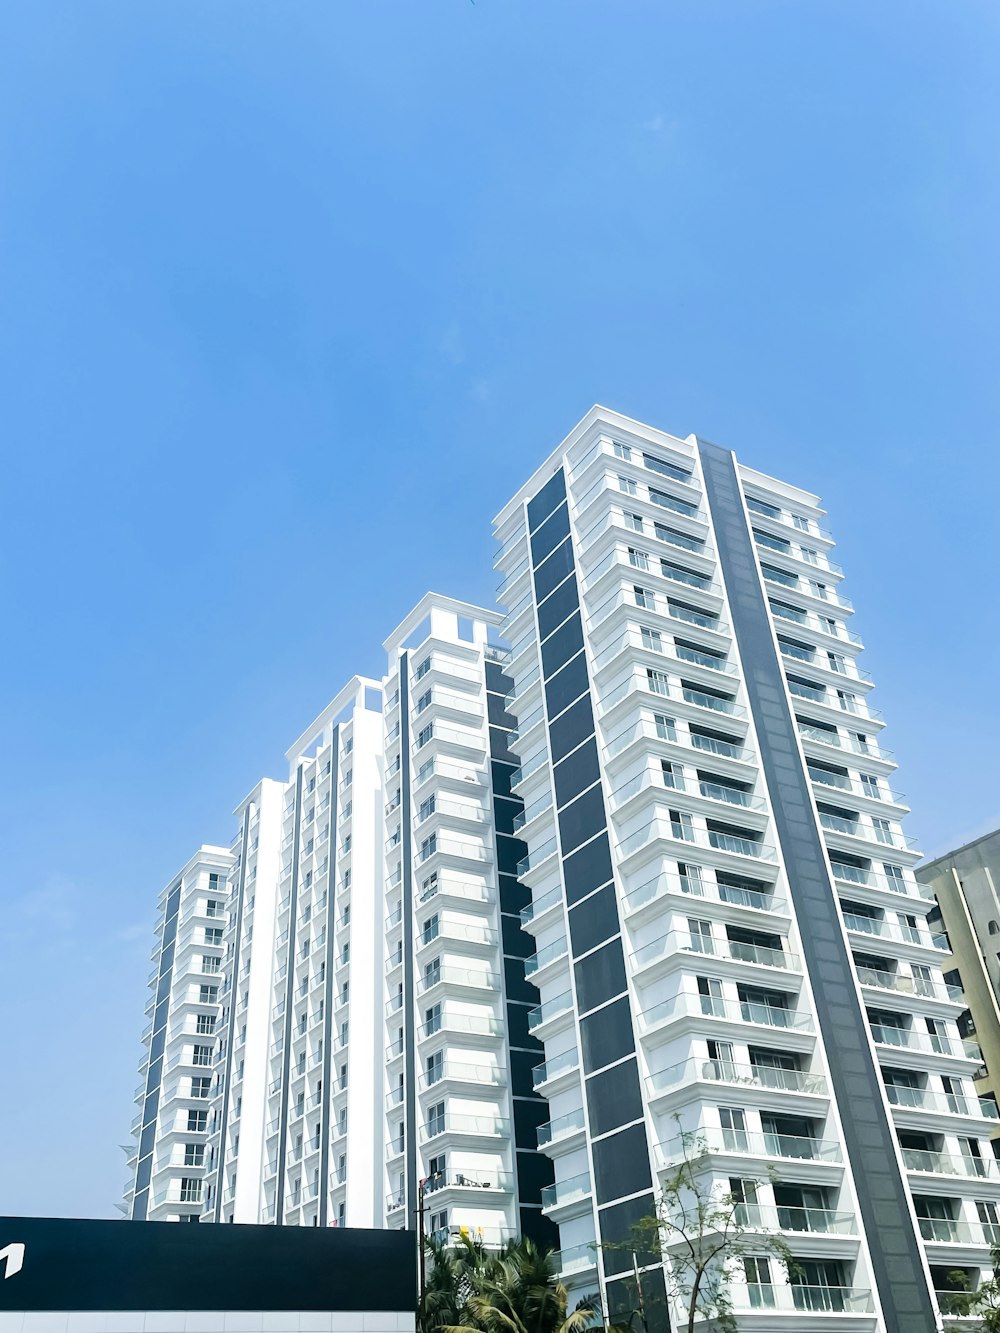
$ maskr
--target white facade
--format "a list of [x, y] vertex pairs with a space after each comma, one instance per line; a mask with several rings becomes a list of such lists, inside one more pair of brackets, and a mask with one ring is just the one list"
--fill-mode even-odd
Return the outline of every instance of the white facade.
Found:
[[[194, 1218], [312, 1226], [415, 1227], [420, 1182], [426, 1182], [425, 1229], [452, 1233], [465, 1228], [496, 1244], [534, 1223], [542, 1238], [555, 1234], [541, 1213], [535, 1152], [519, 1164], [512, 1127], [526, 1116], [530, 1141], [545, 1106], [532, 1089], [530, 1065], [541, 1053], [525, 1022], [533, 994], [525, 982], [523, 956], [531, 950], [516, 914], [525, 899], [513, 872], [519, 849], [511, 830], [521, 804], [501, 792], [516, 761], [509, 752], [495, 637], [500, 615], [429, 594], [386, 642], [388, 673], [383, 680], [352, 679], [288, 751], [288, 781], [263, 780], [236, 809], [237, 832], [227, 857], [226, 919], [220, 920], [210, 1079], [198, 1171], [183, 1186]], [[523, 1036], [507, 1041], [509, 1006]]]
[[[611, 1314], [629, 1314], [628, 1264], [611, 1248], [651, 1206], [688, 1130], [708, 1144], [715, 1183], [745, 1195], [748, 1222], [784, 1234], [797, 1264], [791, 1276], [765, 1255], [729, 1275], [741, 1328], [841, 1326], [870, 1333], [918, 1333], [938, 1327], [958, 1270], [975, 1287], [1000, 1229], [1000, 1177], [991, 1144], [997, 1105], [975, 1093], [982, 1055], [959, 1028], [966, 1001], [941, 970], [949, 957], [930, 893], [919, 884], [877, 712], [816, 496], [755, 472], [693, 436], [682, 440], [595, 407], [497, 517], [504, 616], [430, 593], [386, 641], [386, 677], [351, 681], [289, 751], [289, 781], [262, 783], [238, 809], [203, 1217], [305, 1225], [414, 1227], [422, 1198], [425, 1231], [476, 1233], [493, 1245], [520, 1231], [560, 1246], [563, 1272], [575, 1292], [598, 1290]], [[666, 1297], [662, 1274], [649, 1273], [648, 1310]]]
[[894, 762], [881, 744], [882, 718], [868, 701], [871, 688], [816, 497], [738, 465], [728, 454], [594, 408], [499, 516], [496, 525], [521, 768], [514, 787], [525, 803], [523, 880], [532, 889], [527, 926], [536, 939], [541, 1000], [531, 1026], [544, 1043], [551, 1118], [538, 1140], [556, 1168], [545, 1211], [559, 1224], [565, 1274], [579, 1290], [600, 1286], [612, 1308], [629, 1308], [628, 1259], [594, 1244], [622, 1239], [679, 1156], [679, 1132], [690, 1130], [706, 1142], [719, 1188], [745, 1191], [749, 1219], [783, 1233], [801, 1269], [792, 1284], [772, 1258], [730, 1274], [740, 1327], [773, 1329], [780, 1310], [800, 1325], [913, 1331], [938, 1326], [930, 1292], [961, 1267], [975, 1286], [997, 1228], [1000, 1181], [990, 1145], [996, 1105], [979, 1102], [972, 1080], [980, 1059], [955, 1026], [964, 1001], [941, 975], [945, 944], [926, 924], [934, 903], [913, 877], [918, 854], [901, 828], [906, 808], [891, 790]]
[[224, 969], [224, 934], [228, 917], [228, 874], [233, 862], [230, 852], [222, 847], [202, 846], [161, 893], [146, 1015], [149, 1021], [143, 1035], [145, 1056], [140, 1068], [141, 1081], [135, 1096], [138, 1111], [132, 1126], [135, 1142], [127, 1153], [131, 1178], [121, 1210], [133, 1220], [198, 1221], [203, 1207], [203, 1186]]

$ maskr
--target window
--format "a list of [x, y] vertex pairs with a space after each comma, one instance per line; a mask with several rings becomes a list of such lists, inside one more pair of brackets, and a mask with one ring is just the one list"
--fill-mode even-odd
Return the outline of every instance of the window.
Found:
[[827, 651], [828, 666], [831, 670], [841, 674], [847, 674], [846, 660], [842, 655]]
[[781, 518], [781, 511], [778, 507], [752, 496], [746, 495], [746, 506], [750, 511], [770, 518], [777, 519]]
[[683, 789], [683, 771], [681, 766], [666, 760], [661, 760], [661, 769], [664, 785], [671, 788], [679, 788]]
[[429, 1159], [428, 1168], [428, 1175], [425, 1185], [426, 1191], [433, 1191], [445, 1183], [446, 1169], [446, 1154], [440, 1154]]
[[435, 871], [424, 879], [421, 884], [421, 897], [425, 899], [436, 894], [438, 886], [438, 873]]
[[418, 809], [418, 820], [422, 821], [434, 813], [435, 809], [435, 796], [432, 795], [421, 803]]
[[198, 1014], [196, 1020], [196, 1032], [200, 1035], [209, 1035], [214, 1034], [216, 1026], [216, 1018], [214, 1015]]
[[211, 1090], [211, 1078], [207, 1076], [192, 1077], [191, 1084], [191, 1095], [193, 1098], [206, 1099], [210, 1096]]
[[430, 1215], [430, 1226], [432, 1235], [448, 1232], [448, 1214], [447, 1210], [443, 1210]]
[[714, 978], [698, 977], [697, 983], [702, 1013], [707, 1016], [718, 1016], [724, 1014], [725, 1010], [722, 981]]
[[911, 975], [913, 980], [915, 993], [926, 997], [934, 995], [934, 982], [930, 967], [923, 964], [911, 963]]
[[662, 653], [662, 637], [660, 631], [643, 626], [640, 627], [641, 639], [641, 645], [644, 649], [658, 653]]
[[793, 525], [800, 531], [810, 531], [810, 523], [809, 519], [801, 515], [796, 514], [792, 514]]
[[431, 669], [431, 660], [429, 656], [421, 662], [416, 669], [414, 675], [414, 680], [416, 681], [421, 679]]
[[888, 819], [872, 816], [872, 822], [876, 838], [879, 842], [890, 845], [894, 844], [891, 825]]
[[635, 568], [645, 571], [649, 570], [650, 566], [648, 554], [635, 548], [628, 547], [628, 554], [629, 563]]
[[417, 748], [422, 747], [432, 739], [433, 733], [433, 724], [429, 724], [418, 733], [417, 740]]
[[644, 532], [644, 525], [643, 518], [639, 515], [625, 511], [624, 515], [626, 527], [633, 531], [640, 532]]
[[666, 476], [689, 484], [691, 480], [690, 471], [644, 452], [643, 460], [646, 467], [660, 475]]
[[635, 598], [636, 605], [644, 609], [655, 610], [655, 595], [649, 590], [637, 585], [633, 585], [633, 589]]
[[860, 780], [865, 795], [875, 799], [881, 799], [881, 790], [878, 777], [870, 774], [860, 773]]
[[204, 1163], [205, 1151], [205, 1145], [201, 1143], [186, 1143], [184, 1149], [184, 1160], [183, 1164], [186, 1166], [202, 1166]]
[[211, 1046], [203, 1045], [196, 1045], [193, 1047], [192, 1062], [195, 1066], [210, 1066], [212, 1062], [212, 1058], [213, 1050]]
[[722, 1107], [718, 1109], [723, 1133], [723, 1142], [726, 1149], [732, 1151], [748, 1151], [749, 1145], [749, 1137], [746, 1129], [745, 1112], [739, 1108]]
[[906, 893], [906, 889], [904, 873], [902, 867], [896, 865], [883, 863], [883, 867], [889, 887], [893, 892]]
[[717, 1079], [733, 1081], [736, 1077], [736, 1069], [733, 1044], [728, 1041], [709, 1040], [707, 1044], [708, 1054], [711, 1065], [711, 1076]]
[[852, 693], [838, 689], [837, 694], [839, 705], [843, 710], [854, 713], [858, 712], [858, 705], [857, 696]]
[[421, 712], [431, 704], [432, 700], [432, 694], [431, 690], [427, 690], [424, 694], [419, 697], [417, 701], [415, 710], [417, 713]]
[[443, 1077], [443, 1052], [439, 1051], [427, 1057], [425, 1062], [426, 1074], [426, 1080], [428, 1085], [435, 1083]]
[[188, 1132], [203, 1132], [207, 1130], [207, 1110], [188, 1110], [187, 1115], [187, 1128]]
[[670, 810], [671, 833], [674, 838], [682, 840], [694, 840], [692, 819], [689, 813]]
[[630, 447], [615, 440], [613, 447], [614, 456], [625, 461], [631, 461], [632, 456], [632, 452]]
[[638, 488], [635, 481], [623, 475], [619, 475], [617, 479], [619, 488], [622, 493], [635, 497], [638, 493]]
[[220, 956], [214, 955], [202, 955], [202, 972], [206, 974], [218, 973], [221, 969], [222, 960]]
[[699, 865], [688, 862], [678, 862], [678, 870], [682, 892], [696, 896], [704, 896], [704, 888], [702, 874], [702, 869]]
[[439, 918], [436, 914], [423, 922], [422, 931], [422, 942], [426, 944], [437, 938], [439, 933]]
[[419, 858], [422, 861], [427, 859], [436, 852], [436, 834], [424, 840], [421, 844]]
[[750, 1308], [772, 1308], [775, 1302], [774, 1291], [769, 1259], [765, 1257], [747, 1256], [743, 1258], [743, 1263], [749, 1298]]
[[648, 688], [654, 693], [663, 696], [669, 696], [669, 678], [666, 673], [648, 667], [646, 671]]
[[425, 965], [424, 972], [424, 987], [428, 988], [438, 983], [441, 978], [441, 968], [440, 959], [435, 959]]
[[807, 562], [814, 565], [819, 565], [819, 556], [817, 551], [811, 548], [800, 546], [800, 553], [802, 558]]
[[202, 1181], [197, 1178], [181, 1178], [180, 1187], [180, 1202], [185, 1202], [192, 1203], [201, 1201]]
[[429, 1135], [435, 1135], [443, 1132], [445, 1127], [445, 1103], [441, 1101], [429, 1107], [427, 1112], [426, 1127]]
[[205, 915], [210, 918], [216, 918], [225, 914], [225, 902], [213, 899], [207, 899]]
[[431, 1035], [439, 1031], [442, 1025], [442, 1011], [441, 1004], [437, 1003], [425, 1011], [425, 1035]]
[[350, 942], [346, 941], [343, 945], [341, 950], [340, 961], [342, 965], [348, 963], [350, 956]]
[[654, 714], [654, 719], [657, 737], [661, 739], [672, 741], [677, 741], [677, 736], [675, 722], [673, 719], [661, 714]]
[[714, 953], [714, 941], [710, 922], [696, 919], [688, 919], [688, 925], [690, 936], [690, 949], [694, 952], [709, 954]]

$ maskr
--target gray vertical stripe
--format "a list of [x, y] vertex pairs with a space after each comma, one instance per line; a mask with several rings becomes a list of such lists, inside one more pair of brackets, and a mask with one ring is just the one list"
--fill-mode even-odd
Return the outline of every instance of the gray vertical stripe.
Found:
[[337, 815], [339, 799], [339, 760], [340, 728], [339, 724], [333, 728], [330, 752], [331, 782], [329, 855], [327, 889], [327, 942], [325, 955], [324, 1020], [321, 1067], [325, 1075], [321, 1113], [321, 1149], [319, 1195], [319, 1227], [327, 1226], [329, 1207], [330, 1133], [331, 1106], [334, 1084], [331, 1056], [332, 1050], [334, 996], [334, 968], [335, 952], [334, 929], [335, 883], [337, 843]]
[[226, 1141], [230, 1101], [234, 1038], [236, 1030], [236, 1013], [239, 977], [240, 947], [244, 909], [250, 814], [249, 801], [244, 811], [242, 830], [242, 846], [234, 936], [233, 973], [228, 1025], [226, 1036], [227, 1049], [222, 1086], [222, 1100], [220, 1120], [219, 1157], [216, 1179], [216, 1195], [214, 1213], [217, 1222], [225, 1221], [222, 1206], [225, 1181]]
[[833, 884], [816, 820], [783, 675], [772, 636], [765, 594], [761, 585], [733, 453], [699, 439], [699, 451], [752, 714], [792, 898], [801, 927], [801, 937], [854, 1181], [888, 1333], [934, 1333], [937, 1323], [903, 1178], [898, 1163], [895, 1134], [886, 1110], [879, 1073], [873, 1057]]
[[290, 890], [288, 955], [285, 1017], [280, 1100], [278, 1152], [278, 1164], [276, 1181], [275, 1219], [278, 1226], [283, 1223], [287, 1145], [286, 1140], [289, 1115], [289, 1079], [292, 1037], [297, 905], [300, 851], [300, 832], [303, 778], [303, 770], [300, 763], [297, 769], [294, 805], [292, 876]]

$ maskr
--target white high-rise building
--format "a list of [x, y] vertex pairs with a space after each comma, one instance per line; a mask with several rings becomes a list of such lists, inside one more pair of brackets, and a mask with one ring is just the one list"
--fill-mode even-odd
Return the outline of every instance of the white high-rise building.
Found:
[[[960, 1038], [961, 994], [942, 977], [945, 944], [926, 924], [934, 903], [913, 876], [918, 855], [906, 834], [868, 678], [816, 497], [747, 468], [718, 446], [668, 435], [595, 407], [501, 512], [496, 522], [520, 766], [512, 787], [524, 802], [522, 881], [532, 893], [526, 917], [537, 951], [532, 977], [542, 994], [528, 1026], [545, 1044], [544, 1082], [552, 1117], [538, 1138], [556, 1173], [543, 1209], [560, 1227], [563, 1269], [576, 1290], [600, 1289], [610, 1312], [635, 1310], [629, 1249], [612, 1249], [652, 1207], [689, 1131], [706, 1144], [717, 1188], [745, 1197], [747, 1218], [785, 1236], [796, 1263], [787, 1273], [763, 1248], [729, 1277], [740, 1328], [825, 1327], [931, 1333], [964, 1272], [972, 1287], [989, 1267], [988, 1243], [999, 1234], [1000, 1185], [990, 1144], [997, 1108], [975, 1095], [979, 1054]], [[667, 1299], [660, 1267], [644, 1280], [646, 1318]]]
[[[744, 1200], [747, 1226], [783, 1235], [796, 1262], [787, 1273], [764, 1246], [729, 1274], [741, 1330], [849, 1328], [854, 1333], [931, 1333], [965, 1286], [989, 1273], [989, 1243], [1000, 1236], [1000, 1174], [992, 1148], [997, 1103], [975, 1093], [982, 1055], [960, 1026], [966, 1002], [941, 969], [951, 965], [929, 890], [919, 884], [877, 712], [816, 496], [753, 471], [698, 437], [677, 438], [595, 407], [497, 517], [505, 615], [429, 594], [386, 641], [386, 676], [352, 680], [288, 752], [288, 780], [263, 782], [240, 804], [229, 872], [221, 984], [214, 1013], [187, 1014], [192, 992], [152, 978], [157, 1002], [130, 1215], [171, 1217], [203, 1208], [203, 1220], [413, 1228], [477, 1234], [489, 1245], [523, 1232], [556, 1247], [573, 1293], [595, 1292], [620, 1322], [637, 1317], [629, 1229], [652, 1209], [690, 1134], [707, 1147], [711, 1181]], [[189, 1148], [157, 1099], [165, 1067], [188, 1056], [181, 1029], [215, 1017], [217, 1032], [203, 1128], [204, 1164], [158, 1185], [160, 1164], [182, 1162]], [[667, 1328], [669, 1261], [644, 1273], [642, 1315], [651, 1331]], [[174, 886], [200, 874], [206, 848]]]
[[[551, 1165], [535, 1151], [535, 1131], [548, 1113], [531, 1080], [542, 1048], [528, 1033], [528, 1013], [536, 995], [524, 976], [531, 943], [517, 916], [528, 899], [514, 872], [524, 848], [512, 835], [523, 808], [508, 786], [516, 760], [509, 750], [502, 649], [495, 647], [500, 614], [429, 593], [385, 643], [389, 667], [384, 680], [352, 679], [288, 751], [288, 781], [262, 780], [236, 809], [237, 831], [222, 871], [211, 988], [198, 994], [211, 1008], [193, 1019], [214, 1035], [197, 1050], [200, 1141], [169, 1196], [181, 1195], [193, 1220], [327, 1226], [415, 1227], [422, 1199], [425, 1230], [448, 1236], [464, 1229], [493, 1245], [524, 1231], [554, 1245], [557, 1231], [541, 1212], [541, 1189], [552, 1180]], [[127, 1197], [129, 1215], [141, 1218], [147, 1166], [160, 1155], [164, 1122], [143, 1116], [142, 1156]], [[162, 1000], [150, 1050], [155, 1061], [161, 1031], [183, 1030], [188, 992], [177, 985]], [[206, 848], [180, 880], [194, 895]]]
[[201, 1216], [209, 1114], [214, 1083], [220, 991], [224, 978], [224, 938], [229, 906], [227, 881], [233, 857], [225, 847], [202, 846], [161, 892], [146, 1015], [149, 1021], [144, 1033], [145, 1056], [140, 1068], [141, 1081], [135, 1095], [138, 1111], [132, 1126], [134, 1142], [128, 1154], [130, 1180], [121, 1209], [133, 1220], [198, 1221]]

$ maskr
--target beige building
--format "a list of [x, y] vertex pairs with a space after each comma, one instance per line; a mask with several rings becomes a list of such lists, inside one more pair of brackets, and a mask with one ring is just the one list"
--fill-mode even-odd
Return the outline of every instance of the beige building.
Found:
[[946, 972], [953, 968], [961, 977], [948, 977], [963, 989], [970, 1009], [965, 1021], [966, 1035], [979, 1043], [985, 1063], [976, 1084], [978, 1094], [1000, 1101], [1000, 922], [1000, 829], [961, 847], [917, 869], [916, 878], [933, 890], [950, 946], [950, 960], [942, 964]]

